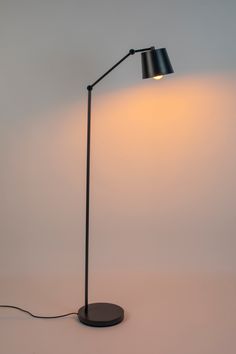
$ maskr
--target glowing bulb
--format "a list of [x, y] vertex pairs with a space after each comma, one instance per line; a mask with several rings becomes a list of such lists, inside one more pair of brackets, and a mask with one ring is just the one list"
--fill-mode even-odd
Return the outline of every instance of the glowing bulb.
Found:
[[154, 77], [152, 77], [156, 80], [161, 80], [159, 79], [163, 78], [163, 75], [159, 75]]

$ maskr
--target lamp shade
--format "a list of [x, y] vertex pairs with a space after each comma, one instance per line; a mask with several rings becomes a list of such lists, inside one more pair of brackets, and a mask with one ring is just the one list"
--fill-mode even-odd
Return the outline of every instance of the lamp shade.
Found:
[[141, 53], [143, 79], [156, 77], [156, 76], [169, 74], [174, 72], [167, 52], [166, 48], [162, 48], [156, 49], [154, 48], [152, 49]]

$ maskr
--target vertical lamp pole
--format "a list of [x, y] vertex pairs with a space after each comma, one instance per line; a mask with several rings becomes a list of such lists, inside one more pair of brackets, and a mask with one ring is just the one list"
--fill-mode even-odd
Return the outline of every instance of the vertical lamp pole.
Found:
[[89, 262], [89, 218], [90, 214], [89, 214], [90, 192], [90, 149], [91, 127], [91, 108], [92, 90], [91, 86], [88, 86], [88, 102], [87, 123], [87, 151], [86, 172], [86, 212], [85, 233], [85, 311], [87, 314], [88, 310], [88, 282]]

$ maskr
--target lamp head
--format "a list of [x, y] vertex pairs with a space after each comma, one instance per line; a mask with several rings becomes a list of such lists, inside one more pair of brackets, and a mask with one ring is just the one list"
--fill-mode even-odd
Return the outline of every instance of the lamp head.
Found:
[[173, 73], [174, 71], [171, 64], [166, 48], [162, 48], [156, 49], [154, 47], [151, 49], [141, 53], [143, 79], [150, 78], [160, 79], [161, 78], [165, 75]]

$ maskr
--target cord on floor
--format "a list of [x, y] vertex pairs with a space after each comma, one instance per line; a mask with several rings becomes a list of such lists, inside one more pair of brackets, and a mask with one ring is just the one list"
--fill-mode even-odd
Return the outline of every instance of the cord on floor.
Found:
[[15, 309], [28, 314], [29, 315], [34, 318], [43, 319], [53, 319], [66, 317], [72, 315], [77, 315], [77, 313], [75, 312], [68, 313], [60, 315], [50, 316], [46, 316], [36, 315], [32, 313], [31, 312], [16, 306], [10, 305], [0, 305], [1, 308], [8, 308]]

